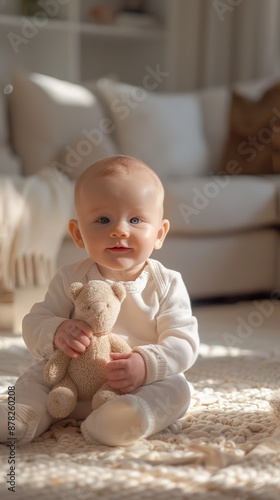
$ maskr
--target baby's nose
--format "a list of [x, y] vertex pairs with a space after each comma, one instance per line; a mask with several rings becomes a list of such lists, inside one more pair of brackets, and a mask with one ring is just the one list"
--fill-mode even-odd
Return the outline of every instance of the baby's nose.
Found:
[[126, 225], [124, 224], [118, 224], [116, 225], [115, 225], [111, 232], [111, 237], [128, 238], [129, 234], [129, 231]]

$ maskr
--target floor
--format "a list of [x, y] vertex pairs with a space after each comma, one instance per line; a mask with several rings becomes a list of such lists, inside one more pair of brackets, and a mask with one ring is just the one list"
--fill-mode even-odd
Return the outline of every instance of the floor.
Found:
[[[230, 304], [208, 305], [202, 305], [194, 307], [193, 311], [198, 320], [201, 341], [203, 350], [203, 344], [224, 347], [243, 349], [247, 351], [255, 351], [280, 352], [280, 301], [268, 299], [264, 300], [258, 300], [242, 301]], [[15, 299], [13, 303], [0, 304], [0, 330], [4, 331], [11, 330], [15, 333], [20, 333], [22, 318], [30, 309], [33, 303], [42, 300], [46, 291], [44, 287], [17, 290], [15, 294]]]
[[217, 345], [227, 347], [236, 348], [248, 351], [254, 351], [280, 353], [280, 301], [268, 300], [260, 300], [242, 301], [231, 304], [200, 306], [194, 308], [194, 314], [197, 316], [199, 327], [201, 342], [210, 345]]
[[0, 331], [12, 331], [15, 333], [21, 333], [21, 325], [24, 315], [28, 313], [34, 303], [43, 300], [44, 296], [46, 292], [46, 287], [28, 287], [26, 288], [18, 289], [14, 292], [14, 296], [12, 301], [9, 300], [1, 302], [0, 299]]

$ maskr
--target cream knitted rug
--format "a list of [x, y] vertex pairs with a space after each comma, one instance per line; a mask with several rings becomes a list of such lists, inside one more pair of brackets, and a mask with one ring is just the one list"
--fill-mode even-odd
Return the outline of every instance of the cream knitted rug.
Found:
[[[195, 365], [188, 373], [188, 378], [193, 384], [195, 390], [191, 408], [182, 420], [183, 428], [181, 434], [161, 433], [127, 447], [111, 447], [86, 445], [80, 433], [78, 422], [69, 420], [56, 425], [30, 445], [16, 449], [15, 464], [15, 494], [8, 490], [7, 475], [10, 471], [9, 458], [10, 448], [0, 445], [0, 499], [48, 499], [87, 500], [96, 498], [119, 499], [222, 499], [246, 500], [251, 499], [278, 500], [280, 496], [280, 398], [278, 390], [280, 386], [280, 358], [276, 355], [258, 354], [254, 356], [236, 349], [202, 345], [200, 357]], [[0, 337], [0, 386], [5, 399], [4, 390], [28, 364], [30, 358], [19, 336]]]

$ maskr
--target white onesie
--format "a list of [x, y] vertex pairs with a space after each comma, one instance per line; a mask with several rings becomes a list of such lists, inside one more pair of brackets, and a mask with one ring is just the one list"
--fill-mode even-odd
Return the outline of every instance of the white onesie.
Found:
[[[92, 412], [89, 402], [79, 402], [71, 417], [83, 420], [81, 427], [82, 434], [88, 442], [100, 442], [109, 446], [128, 444], [139, 438], [146, 437], [170, 426], [185, 413], [190, 403], [190, 389], [183, 373], [191, 367], [197, 358], [199, 342], [196, 318], [192, 314], [189, 297], [181, 276], [178, 272], [167, 269], [156, 260], [148, 259], [145, 269], [135, 281], [123, 282], [127, 293], [113, 331], [125, 339], [133, 349], [143, 356], [146, 366], [146, 383], [132, 393], [126, 394], [106, 403], [100, 408]], [[69, 285], [77, 280], [84, 284], [93, 279], [104, 279], [99, 272], [97, 265], [89, 258], [80, 262], [61, 268], [52, 280], [44, 300], [34, 305], [23, 321], [23, 337], [31, 353], [40, 360], [29, 368], [16, 382], [18, 444], [27, 443], [46, 430], [56, 420], [47, 413], [46, 400], [50, 388], [43, 378], [42, 372], [46, 360], [54, 351], [53, 339], [58, 326], [64, 321], [72, 317], [74, 308], [68, 293]], [[0, 408], [0, 423], [2, 428], [2, 413]]]

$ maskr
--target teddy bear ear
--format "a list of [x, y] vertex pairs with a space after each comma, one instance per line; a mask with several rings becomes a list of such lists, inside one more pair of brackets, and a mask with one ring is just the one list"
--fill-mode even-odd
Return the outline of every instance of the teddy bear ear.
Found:
[[75, 300], [83, 288], [85, 286], [80, 282], [75, 282], [71, 284], [69, 288], [69, 293], [70, 297], [74, 302]]
[[112, 285], [112, 289], [114, 293], [121, 303], [124, 299], [126, 295], [126, 290], [123, 284], [117, 282]]

